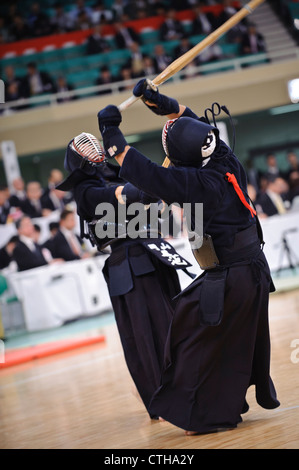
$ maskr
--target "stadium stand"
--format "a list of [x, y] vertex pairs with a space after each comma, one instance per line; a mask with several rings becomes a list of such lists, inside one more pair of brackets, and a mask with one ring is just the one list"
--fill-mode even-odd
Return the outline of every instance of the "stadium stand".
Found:
[[[1, 33], [0, 55], [1, 61], [1, 76], [7, 84], [7, 66], [13, 67], [15, 76], [22, 81], [26, 75], [27, 63], [35, 63], [39, 73], [47, 73], [55, 83], [63, 75], [75, 95], [77, 90], [95, 86], [100, 68], [104, 65], [109, 67], [113, 82], [124, 80], [119, 71], [130, 61], [131, 53], [130, 48], [120, 49], [116, 45], [114, 23], [121, 20], [126, 28], [132, 29], [139, 38], [141, 54], [155, 58], [155, 46], [159, 43], [173, 60], [175, 48], [179, 45], [179, 39], [160, 41], [160, 29], [165, 19], [166, 8], [173, 2], [162, 2], [158, 9], [141, 9], [131, 20], [133, 10], [123, 11], [119, 19], [115, 4], [111, 1], [103, 1], [101, 10], [111, 19], [102, 21], [103, 29], [103, 37], [108, 43], [111, 50], [99, 54], [87, 55], [87, 41], [93, 30], [93, 19], [96, 12], [99, 18], [98, 4], [93, 1], [78, 0], [74, 8], [74, 2], [65, 0], [58, 5], [54, 0], [46, 0], [41, 4], [43, 8], [35, 12], [36, 3], [28, 0], [15, 2], [12, 8], [7, 1], [2, 3], [0, 10], [2, 28]], [[219, 40], [217, 57], [209, 57], [193, 64], [198, 67], [212, 64], [210, 68], [196, 71], [198, 73], [213, 73], [234, 68], [233, 58], [243, 58], [240, 49], [240, 36], [233, 38], [225, 36]], [[192, 35], [192, 26], [195, 15], [195, 7], [193, 3], [175, 2], [184, 7], [176, 10], [176, 17], [192, 46], [204, 38], [206, 34]], [[201, 15], [211, 13], [219, 26], [224, 20], [224, 4], [220, 2], [215, 5], [206, 5], [201, 8]], [[86, 27], [74, 20], [76, 8], [80, 8], [89, 12], [91, 20]], [[70, 21], [63, 31], [59, 30], [54, 20], [58, 7]], [[17, 36], [15, 23], [16, 17], [21, 18], [25, 24], [31, 26], [24, 36], [19, 33], [20, 40], [15, 40]], [[268, 60], [260, 51], [254, 55], [253, 60], [243, 57], [248, 66]], [[39, 98], [45, 98], [44, 102], [48, 103], [52, 100], [47, 90], [38, 93]], [[21, 88], [20, 95], [12, 95], [13, 100], [7, 96], [6, 101], [12, 101], [16, 98], [31, 98], [25, 95]], [[38, 20], [45, 25], [44, 30], [40, 29], [38, 37], [34, 26]], [[241, 5], [239, 1], [228, 2], [237, 10]], [[242, 34], [247, 31], [246, 19], [241, 29]], [[44, 100], [35, 99], [35, 106]], [[50, 28], [53, 34], [47, 34]], [[129, 6], [135, 2], [127, 2]], [[57, 91], [53, 87], [52, 94]]]

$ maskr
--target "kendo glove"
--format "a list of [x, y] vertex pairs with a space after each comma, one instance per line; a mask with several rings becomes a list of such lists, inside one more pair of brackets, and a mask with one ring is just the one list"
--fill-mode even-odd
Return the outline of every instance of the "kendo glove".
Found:
[[[158, 115], [166, 115], [175, 114], [179, 113], [179, 104], [177, 100], [170, 98], [165, 95], [160, 94], [157, 88], [147, 79], [141, 79], [135, 86], [133, 90], [133, 94], [137, 97], [141, 97], [142, 100], [151, 111]], [[153, 104], [153, 106], [147, 104], [146, 102]]]
[[146, 205], [155, 202], [159, 201], [159, 199], [151, 196], [145, 193], [137, 188], [132, 184], [130, 183], [126, 183], [122, 190], [121, 195], [124, 200], [128, 204], [135, 202], [139, 202]]
[[103, 140], [103, 144], [107, 158], [113, 158], [117, 155], [123, 152], [126, 146], [128, 145], [122, 133], [119, 128], [122, 118], [121, 114], [117, 107], [113, 105], [109, 105], [98, 113], [98, 121], [99, 129], [101, 133]]

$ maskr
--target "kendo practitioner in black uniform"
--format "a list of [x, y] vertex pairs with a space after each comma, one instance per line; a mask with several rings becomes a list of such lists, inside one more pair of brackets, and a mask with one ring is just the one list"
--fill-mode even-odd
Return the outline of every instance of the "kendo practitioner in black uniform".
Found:
[[[279, 404], [270, 374], [270, 341], [268, 319], [269, 292], [275, 290], [263, 249], [261, 227], [246, 192], [247, 181], [244, 169], [231, 149], [220, 139], [214, 112], [214, 125], [210, 125], [207, 112], [201, 119], [187, 107], [153, 89], [144, 79], [135, 86], [133, 93], [141, 98], [150, 109], [159, 115], [166, 115], [172, 120], [164, 125], [163, 135], [165, 152], [173, 165], [167, 169], [152, 162], [134, 148], [129, 146], [119, 128], [121, 116], [117, 108], [110, 104], [98, 114], [104, 147], [121, 165], [120, 176], [152, 196], [159, 197], [168, 203], [190, 203], [194, 210], [196, 203], [203, 203], [203, 229], [201, 233], [201, 245], [193, 241], [196, 237], [196, 224], [191, 215], [191, 249], [204, 272], [179, 294], [166, 345], [161, 382], [150, 403], [150, 411], [184, 430], [187, 435], [235, 428], [242, 420], [241, 415], [250, 409], [246, 400], [246, 393], [249, 386], [254, 385], [258, 404], [267, 409], [277, 408]], [[113, 153], [114, 145], [118, 152]]]
[[[151, 238], [130, 238], [123, 226], [123, 221], [95, 215], [97, 205], [101, 203], [110, 203], [118, 214], [119, 200], [128, 204], [139, 201], [149, 204], [153, 200], [132, 185], [123, 181], [119, 175], [120, 166], [110, 164], [104, 157], [104, 151], [97, 138], [84, 132], [73, 139], [69, 144], [66, 151], [64, 165], [70, 175], [56, 187], [64, 191], [72, 190], [81, 224], [81, 238], [89, 238], [101, 253], [110, 245], [111, 253], [106, 261], [103, 272], [108, 287], [127, 366], [147, 411], [153, 392], [158, 388], [166, 338], [173, 313], [173, 299], [180, 291], [180, 284], [176, 269], [189, 267], [191, 265], [176, 253], [173, 247], [164, 241], [159, 234], [151, 233]], [[109, 238], [108, 231], [100, 232], [108, 235], [98, 239], [97, 222], [102, 227], [115, 224], [115, 238]], [[169, 249], [162, 252], [158, 250], [161, 245]], [[177, 261], [175, 267], [168, 259]], [[151, 418], [158, 419], [156, 415], [150, 414]], [[155, 250], [150, 249], [154, 244]]]

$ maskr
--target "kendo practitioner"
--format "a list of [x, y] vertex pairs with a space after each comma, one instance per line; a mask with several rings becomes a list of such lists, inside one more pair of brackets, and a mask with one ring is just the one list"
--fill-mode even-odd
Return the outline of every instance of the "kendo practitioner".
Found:
[[[212, 432], [222, 429], [235, 428], [242, 420], [241, 415], [250, 409], [245, 399], [248, 386], [255, 385], [257, 403], [268, 410], [279, 406], [274, 386], [270, 376], [270, 343], [268, 319], [269, 292], [274, 290], [268, 265], [262, 249], [263, 243], [261, 230], [255, 211], [246, 193], [247, 182], [244, 169], [230, 147], [220, 139], [215, 116], [221, 109], [214, 106], [213, 126], [209, 121], [207, 111], [201, 119], [189, 108], [179, 104], [176, 100], [161, 94], [146, 81], [141, 79], [135, 87], [133, 93], [142, 99], [147, 106], [158, 115], [167, 115], [170, 120], [164, 126], [162, 137], [164, 149], [172, 165], [167, 169], [152, 162], [138, 151], [128, 145], [120, 129], [121, 116], [117, 107], [110, 105], [99, 112], [99, 118], [104, 147], [110, 155], [115, 157], [121, 167], [120, 176], [148, 194], [162, 199], [168, 203], [192, 203], [190, 239], [193, 254], [204, 272], [179, 294], [166, 345], [161, 382], [150, 403], [150, 412], [183, 429], [187, 435]], [[197, 203], [203, 203], [202, 232], [195, 225], [194, 209]], [[196, 235], [201, 236], [201, 243], [195, 242]]]
[[[105, 263], [103, 272], [108, 288], [127, 365], [138, 392], [147, 410], [153, 393], [158, 388], [166, 338], [173, 313], [173, 299], [180, 291], [180, 284], [176, 269], [187, 267], [191, 265], [176, 253], [173, 247], [167, 243], [154, 231], [150, 234], [151, 238], [145, 238], [141, 233], [144, 228], [139, 227], [140, 237], [133, 238], [127, 233], [122, 218], [114, 219], [105, 215], [95, 216], [98, 203], [108, 203], [118, 212], [120, 201], [128, 205], [137, 201], [148, 204], [153, 200], [129, 183], [127, 185], [119, 176], [119, 166], [107, 162], [101, 145], [97, 138], [90, 134], [82, 133], [69, 143], [66, 150], [64, 166], [70, 175], [56, 187], [64, 191], [73, 191], [81, 226], [81, 238], [87, 238], [98, 248], [99, 252], [105, 252], [110, 245], [111, 253]], [[115, 235], [110, 237], [107, 229], [112, 223], [115, 227]], [[157, 415], [150, 414], [151, 419], [158, 419]], [[149, 226], [145, 230], [148, 237]], [[96, 228], [103, 228], [102, 232]]]

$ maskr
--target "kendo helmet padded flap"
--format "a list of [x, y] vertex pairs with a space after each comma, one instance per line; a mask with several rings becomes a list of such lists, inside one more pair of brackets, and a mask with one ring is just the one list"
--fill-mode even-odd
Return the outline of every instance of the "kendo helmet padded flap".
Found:
[[175, 120], [168, 128], [166, 142], [168, 158], [176, 165], [201, 167], [204, 156], [202, 153], [202, 148], [204, 145], [210, 131], [214, 132], [217, 141], [216, 148], [217, 149], [219, 142], [219, 130], [216, 128], [202, 121], [187, 117], [182, 117]]

